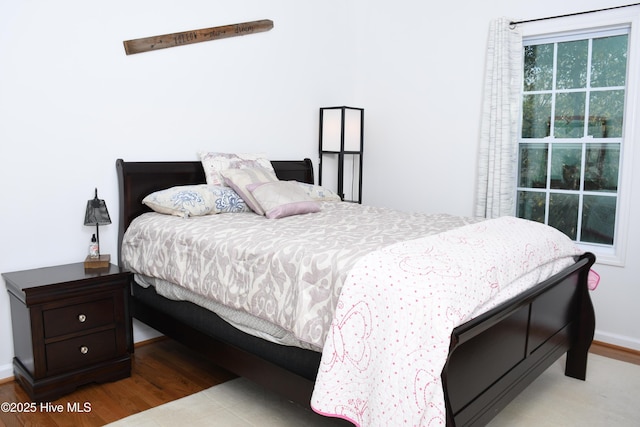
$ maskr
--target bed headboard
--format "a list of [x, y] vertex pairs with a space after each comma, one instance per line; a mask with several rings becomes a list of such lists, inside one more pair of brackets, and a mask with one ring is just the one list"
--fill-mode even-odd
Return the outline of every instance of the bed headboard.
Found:
[[[123, 235], [132, 220], [143, 213], [150, 211], [148, 207], [142, 204], [142, 200], [150, 193], [175, 186], [182, 185], [207, 183], [201, 161], [189, 161], [127, 162], [122, 159], [117, 159], [116, 164], [119, 188], [119, 214], [118, 237], [118, 263], [120, 263], [120, 253]], [[277, 176], [281, 180], [294, 180], [314, 184], [313, 166], [311, 160], [307, 158], [303, 160], [277, 161], [271, 161]]]

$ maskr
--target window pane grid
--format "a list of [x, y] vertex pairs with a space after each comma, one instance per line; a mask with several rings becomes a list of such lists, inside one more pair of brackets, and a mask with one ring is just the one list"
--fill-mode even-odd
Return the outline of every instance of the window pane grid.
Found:
[[537, 45], [525, 44], [521, 135], [519, 148], [516, 215], [549, 224], [559, 229], [578, 242], [612, 247], [615, 226], [625, 91], [627, 34], [614, 34], [605, 36], [549, 42]]

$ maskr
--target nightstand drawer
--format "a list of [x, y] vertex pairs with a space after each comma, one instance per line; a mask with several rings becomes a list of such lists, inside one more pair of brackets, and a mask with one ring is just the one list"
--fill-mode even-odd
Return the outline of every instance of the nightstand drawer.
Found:
[[116, 335], [114, 329], [87, 335], [46, 345], [47, 371], [52, 372], [72, 368], [76, 369], [87, 365], [112, 358], [117, 356]]
[[129, 287], [133, 274], [113, 264], [104, 268], [86, 269], [83, 262], [1, 274], [6, 283], [11, 310], [14, 351], [13, 367], [16, 380], [24, 389], [32, 400], [41, 402], [52, 401], [74, 390], [79, 386], [93, 382], [114, 381], [131, 375], [131, 352], [133, 348], [131, 317], [129, 311]]
[[49, 338], [86, 330], [96, 327], [110, 324], [114, 322], [114, 303], [112, 298], [105, 298], [103, 299], [43, 311], [44, 331], [45, 338]]

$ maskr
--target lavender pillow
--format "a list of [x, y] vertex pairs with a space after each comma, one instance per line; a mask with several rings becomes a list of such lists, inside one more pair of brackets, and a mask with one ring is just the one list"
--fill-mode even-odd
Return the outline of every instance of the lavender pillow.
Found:
[[249, 185], [248, 188], [255, 200], [259, 203], [267, 218], [272, 219], [280, 218], [295, 215], [318, 212], [320, 211], [320, 205], [311, 199], [301, 187], [294, 181], [276, 181], [272, 182]]
[[220, 172], [226, 184], [234, 190], [245, 202], [252, 210], [260, 215], [265, 215], [264, 211], [248, 189], [248, 186], [252, 184], [277, 181], [276, 174], [267, 169], [261, 168], [245, 168], [243, 169], [229, 169]]

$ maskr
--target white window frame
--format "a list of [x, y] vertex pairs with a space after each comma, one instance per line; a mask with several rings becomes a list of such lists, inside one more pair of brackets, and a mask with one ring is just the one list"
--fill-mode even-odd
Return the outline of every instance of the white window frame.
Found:
[[638, 145], [640, 113], [640, 5], [618, 9], [520, 24], [523, 38], [528, 41], [532, 39], [539, 40], [541, 44], [546, 39], [559, 38], [566, 34], [574, 34], [584, 33], [586, 38], [593, 32], [623, 27], [629, 27], [627, 76], [626, 87], [625, 113], [623, 127], [623, 143], [621, 147], [620, 177], [618, 191], [618, 198], [617, 217], [613, 247], [605, 247], [580, 243], [580, 247], [597, 255], [598, 263], [617, 266], [625, 266], [631, 204], [632, 163], [634, 158], [633, 154], [634, 146]]

